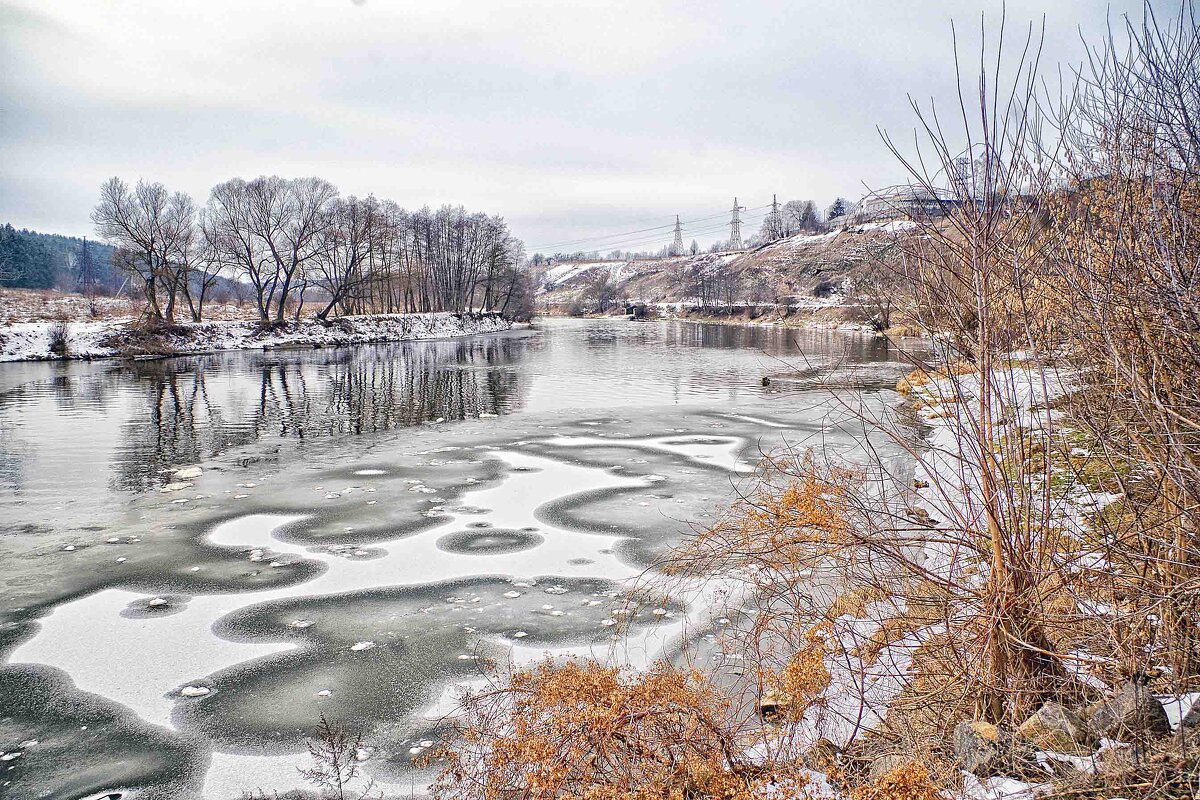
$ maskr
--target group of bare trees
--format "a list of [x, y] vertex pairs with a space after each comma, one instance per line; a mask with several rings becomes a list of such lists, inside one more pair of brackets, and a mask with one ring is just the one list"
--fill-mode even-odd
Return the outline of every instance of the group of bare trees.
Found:
[[333, 314], [493, 311], [520, 318], [532, 308], [532, 287], [522, 267], [523, 244], [512, 235], [503, 219], [450, 206], [407, 212], [391, 201], [340, 195], [332, 183], [316, 177], [290, 179], [266, 175], [249, 181], [237, 177], [213, 187], [206, 206], [199, 210], [189, 195], [168, 191], [162, 184], [139, 181], [134, 187], [115, 177], [106, 182], [91, 217], [100, 236], [121, 248], [118, 265], [129, 273], [146, 297], [148, 320], [153, 324], [173, 324], [183, 304], [194, 321], [201, 321], [208, 291], [222, 278], [251, 293], [261, 324], [280, 324], [299, 317], [307, 300], [317, 302], [316, 318], [324, 320]]
[[820, 211], [814, 202], [810, 200], [803, 201], [793, 200], [775, 209], [765, 217], [758, 233], [751, 241], [752, 246], [759, 244], [765, 244], [802, 233], [818, 233], [826, 229]]

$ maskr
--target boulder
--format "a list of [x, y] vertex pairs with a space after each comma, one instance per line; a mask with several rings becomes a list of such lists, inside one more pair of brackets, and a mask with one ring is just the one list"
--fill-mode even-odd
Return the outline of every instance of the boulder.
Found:
[[1185, 728], [1200, 728], [1200, 699], [1197, 699], [1192, 705], [1190, 709], [1184, 716], [1181, 722], [1181, 726]]
[[964, 770], [982, 777], [988, 777], [999, 773], [998, 768], [1008, 747], [1003, 734], [996, 726], [981, 721], [963, 721], [956, 726], [953, 733], [953, 746], [956, 758]]
[[911, 756], [900, 754], [888, 754], [875, 759], [871, 763], [868, 774], [868, 781], [873, 784], [879, 782], [884, 776], [905, 765], [913, 760]]
[[784, 720], [790, 708], [790, 699], [785, 695], [768, 687], [763, 693], [758, 705], [759, 715], [763, 722], [770, 723], [778, 723]]
[[1149, 691], [1146, 687], [1135, 682], [1127, 682], [1116, 695], [1093, 704], [1088, 710], [1088, 720], [1091, 730], [1098, 736], [1118, 741], [1128, 741], [1169, 734], [1171, 730], [1170, 722], [1163, 706]]
[[1047, 702], [1016, 729], [1017, 736], [1037, 748], [1042, 750], [1075, 755], [1089, 755], [1094, 752], [1098, 742], [1082, 718], [1073, 711], [1056, 702]]
[[802, 754], [802, 762], [805, 767], [812, 770], [825, 773], [838, 766], [842, 750], [826, 738], [820, 738]]
[[1017, 742], [1011, 734], [988, 722], [967, 720], [959, 723], [953, 731], [953, 747], [956, 758], [961, 768], [981, 778], [1004, 776], [1022, 777], [1038, 772], [1037, 762], [1031, 749], [1023, 743]]

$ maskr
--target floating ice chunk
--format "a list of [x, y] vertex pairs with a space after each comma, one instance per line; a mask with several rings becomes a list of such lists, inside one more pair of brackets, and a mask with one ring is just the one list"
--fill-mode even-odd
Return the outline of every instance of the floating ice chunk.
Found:
[[317, 692], [317, 697], [328, 697], [332, 695], [332, 690], [324, 689]]
[[524, 631], [516, 631], [512, 636], [512, 638], [517, 639], [528, 637], [528, 633]]
[[668, 613], [666, 609], [662, 608], [656, 608], [652, 610], [652, 614], [656, 616], [664, 616]]
[[173, 474], [172, 477], [179, 480], [189, 480], [197, 478], [201, 476], [203, 471], [199, 466], [191, 466], [176, 470]]
[[562, 595], [568, 593], [569, 590], [565, 587], [556, 585], [545, 588], [544, 593], [552, 595]]
[[519, 592], [515, 591], [510, 591], [503, 594], [505, 598], [513, 599], [521, 597], [523, 595]]
[[360, 641], [351, 646], [350, 651], [362, 651], [370, 649], [376, 646], [373, 641]]
[[605, 627], [611, 627], [617, 625], [617, 620], [612, 618], [607, 618], [601, 621], [601, 625]]
[[363, 469], [354, 472], [355, 475], [362, 476], [377, 476], [386, 474], [385, 470], [375, 469]]
[[300, 629], [308, 628], [314, 624], [313, 620], [305, 619], [297, 619], [289, 622], [289, 627]]
[[200, 697], [208, 695], [211, 691], [208, 687], [192, 685], [188, 685], [179, 690], [179, 694], [184, 697]]
[[168, 601], [161, 597], [155, 597], [148, 602], [148, 607], [153, 608], [158, 608], [163, 607], [168, 605]]

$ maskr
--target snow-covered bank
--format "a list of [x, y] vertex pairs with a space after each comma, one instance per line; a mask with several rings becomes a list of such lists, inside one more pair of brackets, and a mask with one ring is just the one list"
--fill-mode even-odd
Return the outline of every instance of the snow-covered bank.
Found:
[[[121, 356], [190, 354], [216, 351], [310, 346], [315, 347], [398, 341], [433, 339], [500, 332], [511, 329], [513, 323], [495, 314], [477, 314], [426, 313], [402, 315], [371, 315], [342, 317], [323, 322], [310, 320], [264, 329], [253, 321], [225, 321], [202, 323], [186, 323], [154, 331], [139, 328], [129, 319], [78, 323], [31, 322], [13, 324], [0, 328], [0, 362], [38, 360], [103, 358]], [[66, 333], [66, 355], [56, 354], [51, 347], [61, 329]]]

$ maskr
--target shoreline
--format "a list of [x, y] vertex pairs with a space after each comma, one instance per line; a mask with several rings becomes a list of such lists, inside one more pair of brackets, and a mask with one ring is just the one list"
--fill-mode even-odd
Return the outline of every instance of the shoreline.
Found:
[[[180, 324], [152, 331], [138, 327], [130, 318], [95, 322], [39, 322], [15, 323], [0, 327], [0, 363], [89, 360], [114, 358], [151, 359], [245, 350], [298, 349], [451, 338], [503, 332], [514, 328], [514, 323], [495, 313], [469, 313], [434, 312], [413, 314], [388, 314], [336, 317], [324, 322], [311, 319], [263, 329], [257, 321], [220, 321]], [[54, 352], [54, 340], [65, 332], [66, 352]]]
[[[878, 331], [866, 323], [846, 318], [824, 319], [817, 314], [806, 311], [805, 313], [771, 317], [766, 315], [756, 318], [749, 318], [743, 315], [713, 314], [664, 314], [643, 320], [632, 320], [627, 314], [609, 315], [588, 314], [577, 318], [567, 314], [541, 313], [535, 318], [612, 320], [619, 319], [641, 322], [684, 322], [707, 325], [746, 326], [792, 330], [829, 331], [864, 334], [882, 337], [892, 336], [893, 329]], [[900, 338], [921, 338], [900, 328]], [[841, 310], [840, 306], [822, 307]]]

